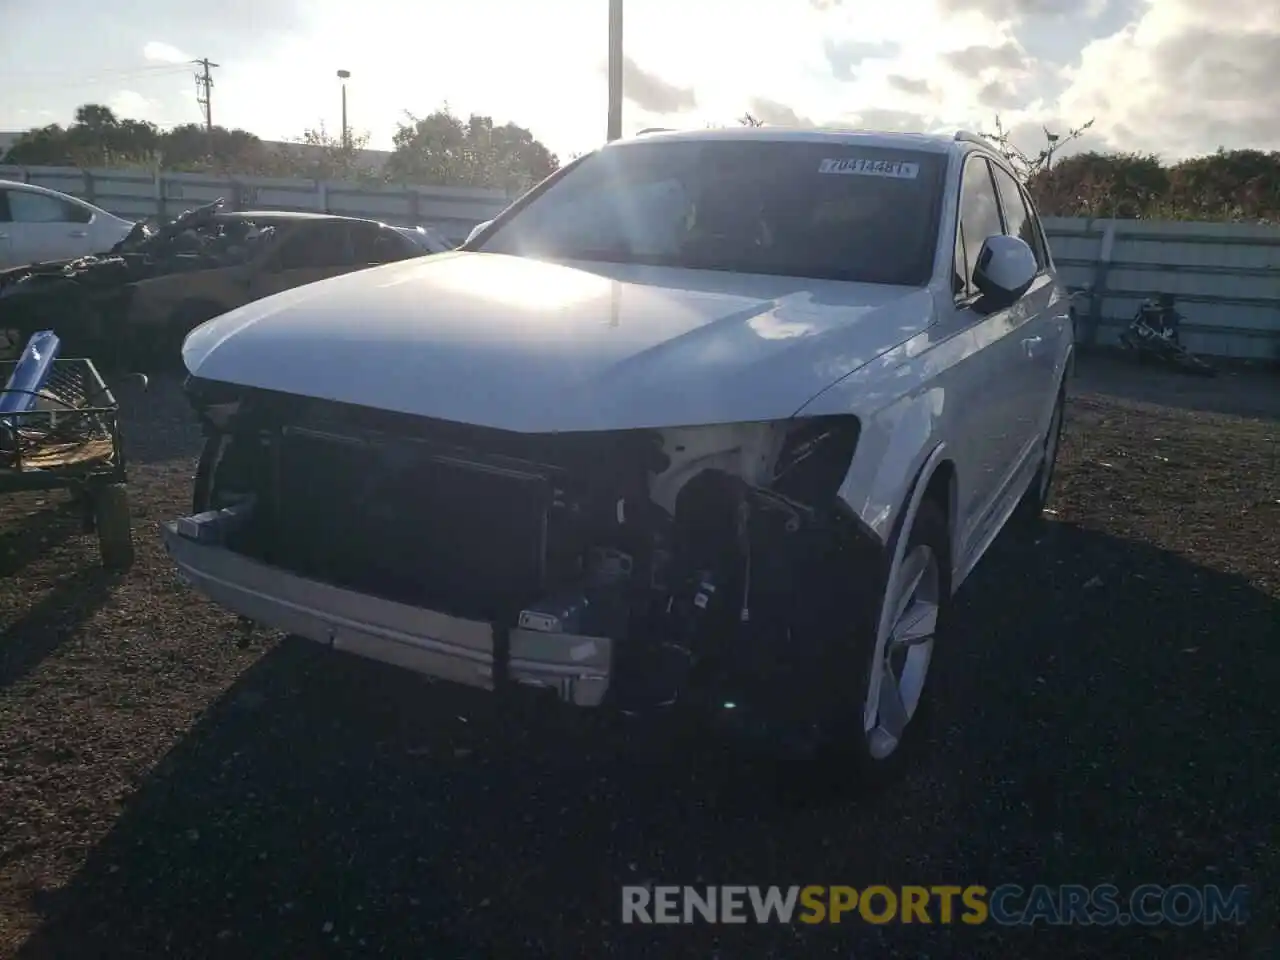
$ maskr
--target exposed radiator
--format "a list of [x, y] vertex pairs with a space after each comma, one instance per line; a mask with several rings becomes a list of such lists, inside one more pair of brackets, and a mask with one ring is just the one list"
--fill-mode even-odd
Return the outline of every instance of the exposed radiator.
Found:
[[549, 476], [535, 467], [467, 459], [409, 438], [360, 439], [311, 429], [285, 428], [277, 452], [275, 509], [267, 539], [272, 561], [325, 581], [463, 615], [493, 617], [508, 615], [542, 593], [546, 580], [548, 514], [553, 488]]

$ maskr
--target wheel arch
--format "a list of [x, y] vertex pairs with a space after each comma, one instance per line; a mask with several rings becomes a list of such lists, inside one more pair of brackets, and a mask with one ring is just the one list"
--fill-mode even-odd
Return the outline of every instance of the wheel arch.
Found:
[[933, 502], [943, 511], [947, 528], [949, 556], [945, 558], [948, 571], [954, 571], [955, 555], [955, 519], [957, 515], [958, 485], [954, 461], [950, 459], [945, 441], [939, 441], [929, 453], [913, 478], [907, 495], [895, 521], [889, 545], [890, 568], [898, 562], [905, 547], [906, 537], [922, 504], [927, 500]]
[[943, 511], [946, 519], [949, 544], [954, 545], [956, 534], [955, 524], [958, 513], [958, 480], [954, 460], [944, 455], [936, 464], [925, 483], [924, 499], [933, 500]]

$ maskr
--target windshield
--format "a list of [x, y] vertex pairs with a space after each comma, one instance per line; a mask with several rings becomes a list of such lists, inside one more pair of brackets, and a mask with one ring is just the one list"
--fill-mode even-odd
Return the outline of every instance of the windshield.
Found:
[[935, 247], [945, 157], [921, 151], [885, 149], [825, 142], [713, 140], [633, 143], [592, 154], [508, 216], [474, 249], [549, 259], [600, 261], [913, 285], [928, 283]]
[[416, 245], [430, 253], [444, 252], [451, 249], [451, 245], [437, 232], [429, 228], [419, 227], [415, 228], [401, 227], [393, 227], [399, 233], [413, 241]]

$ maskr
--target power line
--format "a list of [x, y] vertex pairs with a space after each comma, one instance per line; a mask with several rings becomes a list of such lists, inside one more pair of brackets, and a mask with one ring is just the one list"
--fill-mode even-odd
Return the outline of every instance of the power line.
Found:
[[126, 80], [145, 80], [175, 76], [189, 68], [185, 65], [167, 65], [153, 69], [139, 68], [132, 70], [123, 70], [113, 73], [104, 72], [78, 79], [43, 79], [37, 75], [22, 75], [0, 74], [0, 83], [17, 84], [37, 84], [42, 92], [66, 89], [77, 89]]
[[197, 102], [202, 109], [204, 114], [206, 127], [210, 140], [210, 149], [212, 153], [212, 120], [211, 93], [213, 86], [213, 80], [209, 69], [221, 66], [205, 58], [191, 62], [204, 68], [202, 73], [196, 74], [197, 96]]
[[[134, 64], [125, 66], [97, 68], [85, 75], [85, 79], [108, 78], [124, 75], [136, 75], [152, 73], [161, 73], [186, 70], [188, 65], [184, 63], [163, 62], [165, 63]], [[66, 70], [22, 70], [14, 71], [6, 70], [0, 71], [0, 75], [7, 79], [36, 79], [66, 77]]]

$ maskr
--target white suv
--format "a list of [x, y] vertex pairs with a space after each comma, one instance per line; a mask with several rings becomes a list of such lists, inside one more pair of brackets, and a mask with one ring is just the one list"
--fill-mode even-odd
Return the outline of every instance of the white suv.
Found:
[[1038, 519], [1052, 478], [1073, 336], [1068, 304], [1032, 203], [997, 151], [978, 138], [762, 129], [657, 134], [612, 144], [577, 160], [523, 197], [456, 251], [363, 271], [260, 300], [198, 327], [183, 345], [190, 396], [208, 431], [191, 516], [164, 525], [163, 538], [186, 579], [218, 603], [256, 621], [343, 650], [504, 695], [535, 687], [584, 708], [697, 707], [697, 716], [742, 716], [852, 755], [860, 769], [880, 772], [913, 730], [935, 645], [947, 646], [946, 610], [954, 593], [1010, 518]]

